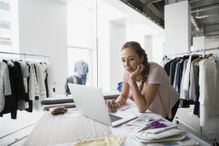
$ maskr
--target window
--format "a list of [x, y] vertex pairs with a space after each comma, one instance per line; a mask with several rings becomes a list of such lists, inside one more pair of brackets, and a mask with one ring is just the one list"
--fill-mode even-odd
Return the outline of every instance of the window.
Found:
[[10, 17], [10, 6], [9, 1], [1, 0], [0, 1], [0, 44], [1, 48], [5, 48], [5, 50], [10, 46], [11, 46], [12, 42], [11, 44], [11, 28], [10, 24], [11, 26]]
[[0, 51], [9, 52], [17, 52], [18, 50], [18, 27], [17, 14], [18, 16], [17, 9], [17, 0], [0, 0]]
[[68, 74], [70, 75], [74, 73], [74, 66], [75, 62], [79, 60], [83, 60], [88, 63], [89, 67], [87, 82], [86, 84], [91, 85], [97, 85], [97, 60], [96, 39], [96, 0], [76, 0], [68, 3], [67, 11], [68, 25]]

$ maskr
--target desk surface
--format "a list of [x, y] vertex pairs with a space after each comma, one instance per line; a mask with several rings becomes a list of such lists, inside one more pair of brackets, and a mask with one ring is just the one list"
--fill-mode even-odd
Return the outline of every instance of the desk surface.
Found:
[[[45, 112], [45, 113], [40, 120], [31, 133], [27, 138], [23, 145], [24, 146], [55, 146], [53, 145], [60, 146], [66, 146], [70, 145], [72, 146], [73, 142], [77, 141], [79, 139], [91, 139], [99, 137], [103, 137], [108, 135], [110, 134], [119, 135], [123, 135], [125, 136], [125, 140], [124, 145], [127, 146], [141, 145], [139, 142], [138, 144], [131, 139], [130, 136], [131, 131], [127, 128], [126, 124], [122, 125], [118, 127], [109, 127], [87, 118], [78, 113], [75, 109], [70, 109], [68, 112], [63, 115], [60, 115], [54, 116], [48, 112]], [[188, 140], [192, 140], [195, 141], [198, 145], [209, 146], [211, 145], [201, 139], [192, 134], [187, 132], [186, 135], [188, 138]], [[125, 112], [129, 112], [136, 113], [137, 109], [131, 106], [128, 108], [121, 109]], [[158, 116], [158, 115], [151, 113], [144, 113], [147, 114], [152, 114], [150, 115]]]

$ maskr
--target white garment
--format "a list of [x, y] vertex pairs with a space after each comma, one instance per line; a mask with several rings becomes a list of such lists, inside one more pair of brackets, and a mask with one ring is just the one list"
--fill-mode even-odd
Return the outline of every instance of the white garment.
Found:
[[0, 112], [2, 112], [4, 108], [5, 102], [5, 95], [11, 95], [11, 88], [9, 76], [9, 72], [7, 64], [4, 62], [0, 62]]
[[185, 93], [183, 89], [183, 84], [184, 86], [183, 82], [184, 84], [183, 80], [184, 82], [186, 68], [188, 61], [188, 60], [187, 58], [184, 62], [183, 66], [182, 77], [180, 85], [180, 99], [186, 99]]
[[200, 126], [206, 126], [209, 121], [213, 119], [219, 118], [219, 105], [218, 107], [219, 101], [219, 95], [217, 89], [219, 86], [219, 62], [217, 61], [212, 57], [213, 58], [206, 59], [199, 62], [200, 71], [199, 73], [199, 77], [200, 95], [199, 99], [200, 105]]
[[39, 97], [39, 89], [37, 81], [36, 74], [35, 70], [34, 65], [33, 63], [29, 63], [30, 67], [30, 71], [29, 86], [29, 99], [31, 100], [35, 100], [36, 95], [37, 96]]
[[190, 55], [188, 61], [187, 65], [186, 66], [184, 77], [183, 81], [182, 79], [183, 84], [181, 85], [183, 85], [182, 88], [183, 90], [180, 91], [184, 93], [184, 98], [182, 99], [187, 99], [188, 101], [189, 91], [189, 83], [190, 75], [191, 63], [192, 55]]
[[29, 77], [30, 73], [29, 72], [29, 68], [26, 62], [22, 60], [21, 60], [19, 61], [18, 61], [21, 67], [22, 74], [23, 76], [23, 80], [25, 91], [25, 93], [28, 93], [28, 87], [27, 78]]
[[36, 65], [37, 80], [39, 87], [40, 95], [39, 97], [42, 101], [42, 99], [46, 98], [46, 92], [45, 81], [46, 75], [47, 65], [43, 63], [42, 64], [38, 63], [34, 65]]

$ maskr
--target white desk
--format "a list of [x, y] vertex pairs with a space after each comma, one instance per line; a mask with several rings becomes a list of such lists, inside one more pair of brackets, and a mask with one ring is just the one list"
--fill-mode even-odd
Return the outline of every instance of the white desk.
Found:
[[[99, 137], [103, 137], [110, 134], [120, 135], [124, 135], [126, 137], [125, 140], [124, 145], [127, 146], [132, 146], [139, 145], [129, 138], [130, 134], [130, 130], [129, 129], [128, 130], [126, 125], [124, 125], [114, 128], [110, 128], [106, 126], [92, 120], [84, 117], [81, 115], [74, 109], [75, 110], [70, 110], [66, 113], [63, 115], [52, 116], [49, 112], [45, 112], [45, 113], [37, 124], [34, 129], [24, 143], [23, 146], [52, 146], [56, 145], [67, 146], [72, 146], [72, 143], [79, 139], [89, 139]], [[195, 136], [190, 133], [186, 133], [188, 137], [197, 141], [199, 145], [207, 146], [211, 144], [209, 144], [201, 139]], [[125, 110], [124, 112], [136, 112], [135, 108], [131, 107], [131, 108]], [[145, 113], [148, 114], [150, 113]]]

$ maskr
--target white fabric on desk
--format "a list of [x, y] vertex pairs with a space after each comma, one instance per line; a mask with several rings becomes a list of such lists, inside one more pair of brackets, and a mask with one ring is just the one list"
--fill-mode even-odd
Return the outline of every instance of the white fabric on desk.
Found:
[[[73, 146], [74, 142], [78, 140], [87, 140], [91, 139], [104, 137], [112, 134], [115, 135], [121, 135], [125, 137], [124, 146], [136, 146], [136, 142], [130, 139], [131, 133], [136, 129], [128, 129], [126, 125], [115, 127], [110, 128], [94, 121], [86, 118], [77, 113], [77, 111], [69, 111], [63, 115], [52, 116], [49, 112], [45, 112], [45, 113], [34, 129], [24, 143], [23, 146]], [[189, 139], [196, 142], [202, 146], [208, 146], [208, 144], [199, 138], [189, 133], [186, 133]], [[121, 106], [121, 110], [125, 112], [137, 113], [137, 108], [130, 103], [127, 108]], [[148, 120], [155, 118], [153, 117], [158, 115], [151, 113], [143, 113], [148, 115]], [[182, 142], [184, 145], [188, 140]], [[139, 146], [139, 142], [137, 145]]]
[[62, 115], [52, 116], [49, 112], [45, 112], [45, 113], [36, 126], [30, 135], [26, 140], [23, 145], [24, 146], [47, 146], [51, 145], [67, 143], [71, 143], [82, 139], [82, 140], [94, 138], [107, 136], [107, 135], [111, 134], [111, 132], [110, 128], [106, 126], [92, 120], [86, 118], [72, 111], [68, 111], [66, 114]]

